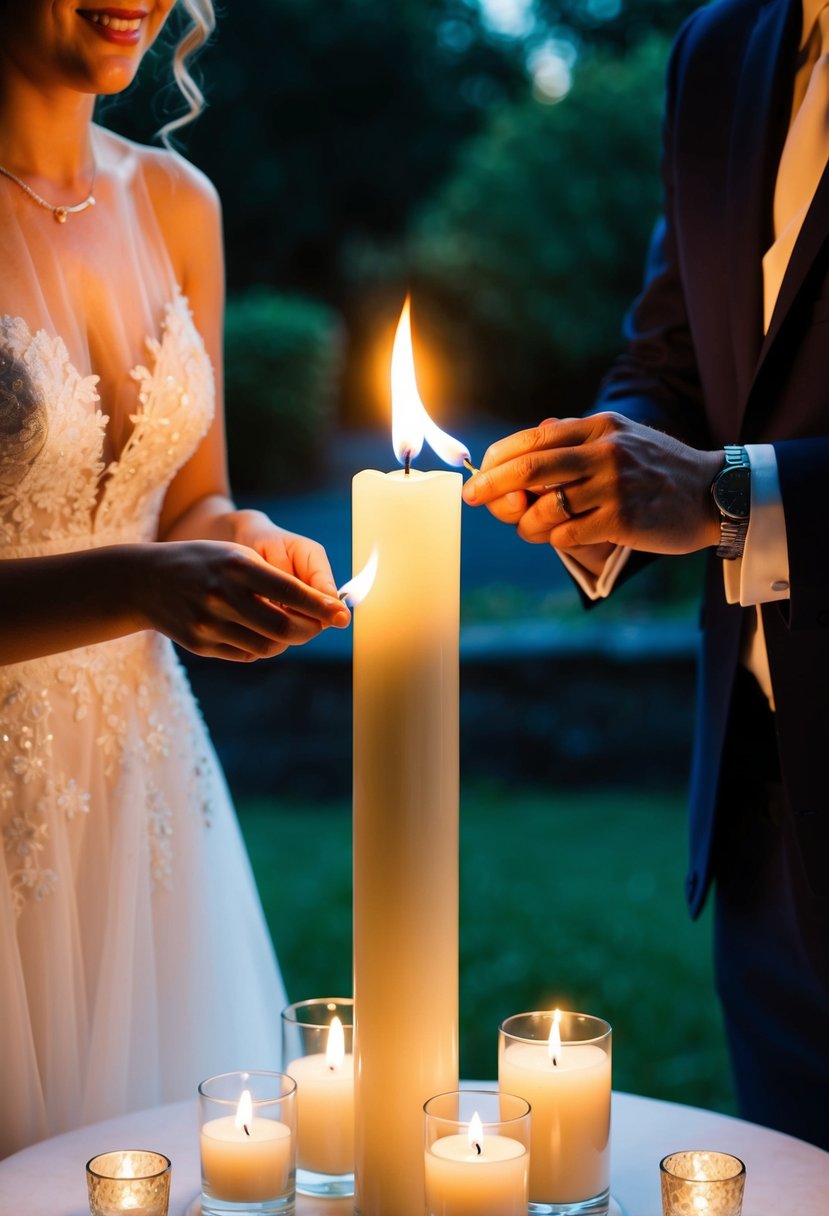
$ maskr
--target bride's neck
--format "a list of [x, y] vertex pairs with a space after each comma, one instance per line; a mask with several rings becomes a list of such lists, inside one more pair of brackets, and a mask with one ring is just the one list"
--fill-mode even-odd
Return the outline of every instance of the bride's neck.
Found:
[[47, 95], [29, 85], [7, 80], [0, 91], [0, 165], [21, 175], [34, 176], [67, 186], [88, 175], [91, 157], [91, 126], [95, 96], [67, 91]]

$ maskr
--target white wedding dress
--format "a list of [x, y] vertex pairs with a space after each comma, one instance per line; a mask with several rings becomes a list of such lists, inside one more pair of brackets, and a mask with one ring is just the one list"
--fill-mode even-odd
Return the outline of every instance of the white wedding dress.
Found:
[[[226, 1069], [279, 1067], [279, 1018], [285, 995], [227, 789], [182, 669], [167, 638], [145, 633], [0, 668], [0, 1157], [38, 1139], [124, 1111], [194, 1096], [200, 1079]], [[211, 365], [168, 261], [162, 226], [147, 186], [146, 162], [130, 144], [95, 130], [98, 206], [59, 225], [10, 181], [0, 183], [0, 558], [22, 558], [154, 538], [166, 487], [203, 437], [214, 411]]]

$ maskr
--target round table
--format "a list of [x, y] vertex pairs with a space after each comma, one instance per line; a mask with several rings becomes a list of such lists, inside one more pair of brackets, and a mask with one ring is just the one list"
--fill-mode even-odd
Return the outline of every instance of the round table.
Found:
[[[611, 1190], [626, 1216], [661, 1216], [658, 1161], [669, 1152], [690, 1148], [714, 1149], [733, 1153], [744, 1161], [748, 1172], [742, 1216], [825, 1216], [829, 1208], [829, 1153], [791, 1137], [717, 1113], [628, 1094], [614, 1093], [612, 1113]], [[28, 1148], [0, 1162], [0, 1212], [5, 1216], [88, 1216], [84, 1166], [93, 1155], [113, 1149], [152, 1149], [166, 1154], [172, 1161], [170, 1216], [184, 1216], [200, 1189], [196, 1101], [189, 1100], [127, 1115], [72, 1131]], [[319, 1201], [298, 1195], [296, 1216], [345, 1216], [353, 1211], [352, 1200]]]

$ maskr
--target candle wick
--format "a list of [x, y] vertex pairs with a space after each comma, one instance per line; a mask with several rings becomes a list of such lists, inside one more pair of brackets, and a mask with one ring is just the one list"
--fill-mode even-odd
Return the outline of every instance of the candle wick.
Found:
[[411, 453], [407, 452], [405, 455], [404, 472], [405, 476], [409, 476], [411, 469]]
[[477, 1154], [479, 1157], [482, 1153], [482, 1148], [479, 1142], [475, 1142], [474, 1145]]
[[243, 1124], [243, 1128], [247, 1136], [250, 1136], [250, 1131], [247, 1124]]
[[553, 1055], [551, 1058], [553, 1066], [557, 1068], [558, 1062], [557, 1055]]

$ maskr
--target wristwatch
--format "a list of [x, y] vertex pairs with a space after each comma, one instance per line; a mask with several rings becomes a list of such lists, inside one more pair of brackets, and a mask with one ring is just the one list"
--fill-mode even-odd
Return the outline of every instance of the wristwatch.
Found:
[[729, 560], [734, 560], [743, 554], [749, 522], [751, 499], [751, 467], [745, 447], [732, 445], [724, 448], [725, 463], [711, 484], [711, 495], [720, 514], [721, 524], [720, 543], [716, 550], [717, 556]]

